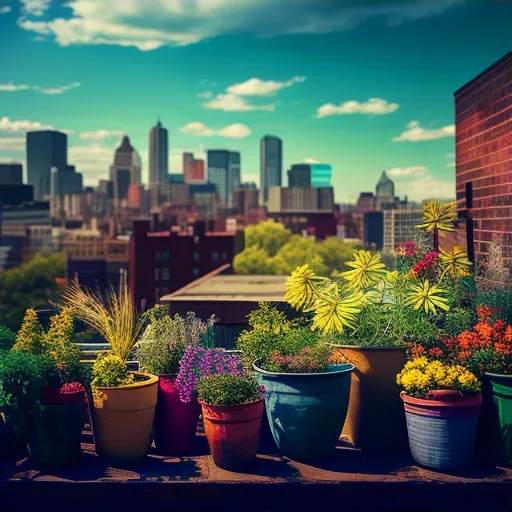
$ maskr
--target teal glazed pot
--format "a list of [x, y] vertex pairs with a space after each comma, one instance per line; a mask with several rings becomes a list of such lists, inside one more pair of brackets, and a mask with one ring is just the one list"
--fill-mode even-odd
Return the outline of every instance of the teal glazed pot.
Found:
[[266, 387], [265, 404], [271, 432], [281, 453], [291, 458], [302, 459], [317, 459], [326, 458], [334, 452], [347, 414], [350, 393], [351, 373], [355, 367], [351, 364], [330, 365], [327, 372], [319, 373], [274, 373], [263, 370], [255, 363], [254, 368], [260, 376], [259, 380]]

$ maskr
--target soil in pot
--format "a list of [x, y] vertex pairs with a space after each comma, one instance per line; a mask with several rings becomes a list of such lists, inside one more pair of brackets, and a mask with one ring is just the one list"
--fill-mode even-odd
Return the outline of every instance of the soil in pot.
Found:
[[117, 462], [126, 463], [138, 462], [147, 455], [151, 443], [158, 388], [158, 377], [154, 375], [135, 372], [135, 382], [130, 384], [117, 387], [97, 387], [100, 398], [95, 400], [91, 411], [93, 432], [97, 454]]
[[203, 418], [205, 431], [214, 463], [223, 469], [234, 470], [242, 468], [256, 459], [260, 437], [261, 420], [264, 409], [264, 404], [261, 400], [257, 402], [235, 406], [210, 406], [202, 403]]

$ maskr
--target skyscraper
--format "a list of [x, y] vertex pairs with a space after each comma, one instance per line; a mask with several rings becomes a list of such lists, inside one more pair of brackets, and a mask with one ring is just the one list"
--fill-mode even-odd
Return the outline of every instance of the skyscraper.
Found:
[[229, 169], [229, 181], [228, 200], [228, 204], [230, 207], [233, 205], [234, 191], [239, 188], [241, 181], [241, 158], [239, 152], [230, 152]]
[[231, 207], [233, 199], [233, 191], [239, 187], [241, 180], [241, 160], [239, 152], [231, 152], [227, 150], [210, 150], [207, 152], [208, 164], [208, 180], [212, 183], [216, 185], [217, 192], [219, 199], [227, 205]]
[[512, 269], [512, 95], [512, 51], [503, 57], [455, 92], [456, 146], [456, 195], [459, 217], [467, 219], [466, 223], [469, 255], [474, 251], [475, 264], [479, 267], [487, 266], [492, 258], [493, 252], [498, 251], [507, 267]]
[[310, 164], [293, 164], [290, 170], [287, 171], [288, 179], [288, 187], [297, 188], [311, 188], [311, 168]]
[[394, 207], [395, 199], [395, 195], [394, 182], [387, 176], [386, 171], [382, 171], [381, 176], [376, 186], [376, 192], [375, 196], [376, 204], [376, 209], [379, 210], [382, 208], [390, 207]]
[[114, 193], [114, 199], [117, 201], [127, 198], [129, 185], [141, 185], [141, 162], [140, 157], [131, 144], [128, 136], [124, 136], [121, 145], [115, 150], [114, 162], [110, 169], [110, 178], [113, 183]]
[[331, 165], [327, 164], [311, 164], [311, 187], [331, 187], [332, 169]]
[[268, 188], [271, 186], [281, 186], [282, 182], [282, 141], [278, 137], [267, 135], [261, 139], [260, 146], [260, 184], [261, 204], [266, 204], [268, 200]]
[[41, 200], [50, 194], [50, 182], [51, 168], [56, 167], [59, 172], [66, 172], [67, 160], [67, 135], [58, 131], [50, 130], [28, 132], [26, 136], [27, 170], [27, 180], [29, 184], [34, 186], [34, 195], [37, 200]]
[[149, 184], [150, 188], [156, 185], [168, 182], [167, 181], [168, 169], [168, 131], [162, 125], [159, 120], [156, 125], [151, 128], [149, 136]]

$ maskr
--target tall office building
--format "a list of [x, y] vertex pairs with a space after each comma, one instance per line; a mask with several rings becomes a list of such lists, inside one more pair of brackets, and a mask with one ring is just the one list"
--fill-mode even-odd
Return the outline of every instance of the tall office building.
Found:
[[293, 164], [290, 170], [287, 171], [288, 179], [288, 187], [295, 188], [311, 188], [311, 168], [310, 164]]
[[320, 188], [321, 187], [331, 187], [332, 171], [331, 165], [327, 164], [317, 164], [310, 164], [311, 174], [311, 186]]
[[167, 183], [168, 168], [168, 131], [162, 125], [159, 120], [156, 125], [151, 128], [149, 136], [149, 184], [150, 188], [157, 184]]
[[268, 189], [272, 186], [282, 186], [282, 140], [274, 136], [267, 135], [261, 139], [260, 144], [260, 192], [261, 198], [260, 203], [266, 206], [269, 195]]
[[383, 171], [378, 182], [377, 181], [375, 198], [376, 204], [376, 209], [379, 210], [382, 208], [393, 207], [395, 202], [395, 193], [394, 182], [387, 176], [386, 171]]
[[201, 182], [205, 180], [204, 160], [195, 159], [193, 153], [185, 152], [187, 153], [183, 153], [183, 172], [184, 182], [187, 183]]
[[233, 191], [239, 187], [241, 180], [241, 161], [239, 152], [232, 152], [225, 150], [210, 150], [207, 152], [208, 164], [208, 180], [216, 186], [217, 192], [219, 199], [227, 205], [231, 207], [233, 199]]
[[492, 242], [501, 243], [503, 261], [510, 268], [512, 264], [512, 78], [512, 51], [503, 57], [455, 92], [456, 142], [456, 194], [459, 217], [466, 219], [468, 250], [471, 257], [473, 252], [477, 267], [485, 265], [488, 260]]
[[110, 179], [113, 183], [114, 195], [114, 199], [118, 202], [127, 198], [128, 194], [129, 185], [141, 185], [141, 162], [140, 157], [131, 144], [128, 136], [124, 136], [121, 145], [116, 149], [113, 164], [110, 169]]
[[58, 131], [50, 130], [28, 132], [26, 136], [27, 178], [28, 184], [34, 185], [34, 195], [37, 200], [41, 200], [50, 194], [50, 184], [51, 168], [56, 167], [59, 172], [66, 172], [67, 160], [67, 135]]

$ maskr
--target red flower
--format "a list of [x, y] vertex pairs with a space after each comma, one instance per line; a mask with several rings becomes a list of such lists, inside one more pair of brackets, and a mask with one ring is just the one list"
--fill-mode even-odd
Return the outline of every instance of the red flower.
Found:
[[434, 357], [442, 357], [444, 354], [443, 350], [439, 347], [434, 347], [428, 351], [429, 355], [433, 356]]

